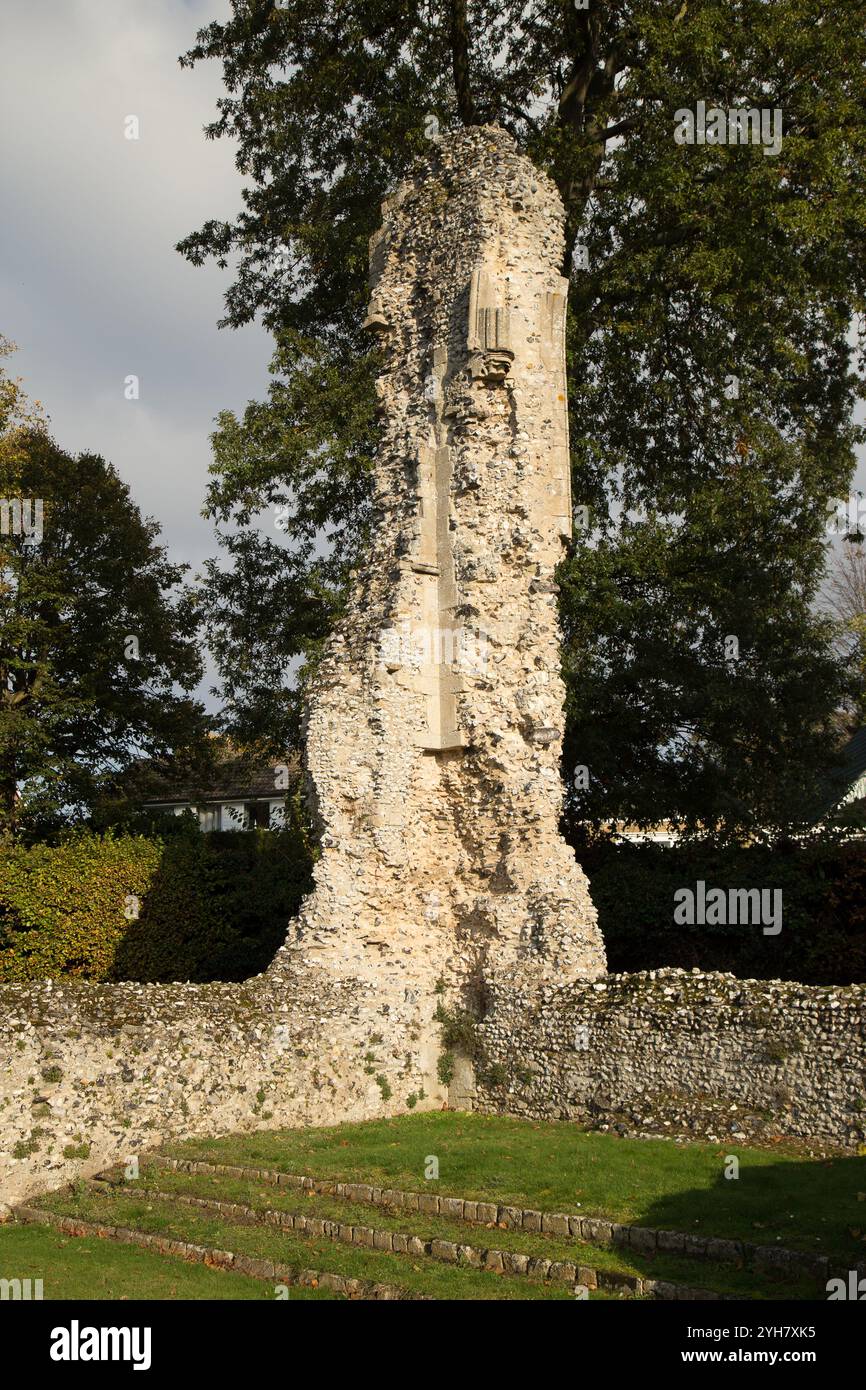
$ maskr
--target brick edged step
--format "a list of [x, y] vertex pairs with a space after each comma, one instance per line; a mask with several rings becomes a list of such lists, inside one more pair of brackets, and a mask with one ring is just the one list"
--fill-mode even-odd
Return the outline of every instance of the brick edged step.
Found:
[[[209, 1163], [204, 1161], [178, 1159], [158, 1153], [147, 1155], [148, 1160], [170, 1171], [221, 1176], [311, 1191], [318, 1194], [376, 1206], [409, 1210], [474, 1223], [493, 1224], [510, 1229], [568, 1236], [596, 1245], [607, 1245], [645, 1255], [659, 1252], [692, 1258], [749, 1265], [760, 1272], [810, 1277], [823, 1283], [835, 1272], [828, 1257], [782, 1248], [666, 1230], [624, 1225], [599, 1218], [541, 1211], [430, 1193], [419, 1193], [330, 1180], [272, 1170]], [[858, 1273], [866, 1274], [866, 1267], [858, 1267]]]
[[[191, 1194], [148, 1189], [147, 1195], [157, 1200], [184, 1204], [246, 1224], [275, 1226], [317, 1239], [326, 1238], [391, 1253], [425, 1256], [444, 1263], [459, 1264], [496, 1273], [581, 1285], [590, 1290], [600, 1289], [625, 1292], [661, 1300], [724, 1301], [727, 1296], [708, 1290], [591, 1267], [568, 1261], [553, 1261], [516, 1252], [481, 1247], [434, 1238], [424, 1239], [407, 1233], [376, 1229], [287, 1211], [253, 1207], [220, 1198], [202, 1198]], [[115, 1183], [111, 1189], [119, 1195], [140, 1195], [140, 1189]]]
[[199, 1245], [129, 1228], [113, 1226], [60, 1215], [34, 1207], [20, 1205], [11, 1209], [16, 1222], [51, 1226], [72, 1237], [94, 1236], [140, 1246], [165, 1255], [290, 1286], [318, 1287], [363, 1300], [396, 1301], [432, 1301], [425, 1295], [416, 1294], [392, 1285], [348, 1277], [326, 1271], [299, 1270], [265, 1259]]

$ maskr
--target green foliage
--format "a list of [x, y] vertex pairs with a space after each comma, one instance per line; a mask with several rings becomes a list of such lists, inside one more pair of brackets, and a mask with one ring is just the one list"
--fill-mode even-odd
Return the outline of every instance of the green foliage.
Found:
[[289, 832], [258, 831], [205, 836], [193, 833], [167, 845], [160, 872], [156, 877], [137, 921], [131, 924], [117, 953], [113, 977], [156, 981], [221, 979], [238, 981], [267, 968], [285, 937], [287, 924], [309, 887], [310, 865], [296, 836]]
[[[310, 675], [323, 642], [343, 605], [350, 569], [357, 556], [358, 535], [368, 517], [375, 406], [368, 353], [359, 351], [343, 363], [330, 362], [320, 370], [318, 348], [282, 337], [273, 362], [276, 380], [267, 405], [249, 404], [242, 423], [223, 411], [213, 438], [215, 479], [209, 490], [207, 512], [232, 563], [209, 561], [203, 598], [207, 642], [221, 675], [225, 718], [236, 741], [280, 756], [299, 743], [301, 703], [292, 672], [298, 658], [303, 658], [302, 681]], [[263, 508], [292, 542], [287, 546], [260, 531], [254, 514]], [[252, 487], [246, 473], [251, 449], [268, 464], [259, 467], [261, 486]], [[239, 601], [238, 585], [246, 596]]]
[[454, 1071], [454, 1057], [452, 1052], [445, 1050], [438, 1056], [436, 1068], [438, 1079], [442, 1085], [448, 1086], [453, 1079]]
[[81, 1142], [77, 1143], [71, 1143], [65, 1146], [62, 1151], [63, 1157], [70, 1159], [88, 1159], [90, 1152], [90, 1144], [86, 1142]]
[[479, 1078], [484, 1085], [491, 1088], [498, 1088], [506, 1085], [508, 1078], [508, 1071], [504, 1064], [498, 1062], [489, 1064], [479, 1073]]
[[474, 1059], [478, 1053], [478, 1042], [475, 1018], [469, 1010], [458, 1008], [450, 1011], [440, 1002], [437, 1006], [433, 1016], [435, 1021], [442, 1025], [442, 1042], [445, 1049], [459, 1049], [468, 1059]]
[[100, 980], [109, 978], [117, 953], [130, 924], [124, 914], [127, 894], [144, 900], [158, 872], [162, 856], [162, 844], [139, 837], [97, 838], [82, 830], [56, 845], [40, 844], [28, 848], [19, 844], [0, 847], [0, 979], [18, 981], [69, 976]]
[[[266, 968], [284, 939], [287, 925], [309, 887], [311, 865], [301, 836], [294, 829], [201, 835], [195, 827], [168, 825], [161, 836], [76, 832], [55, 845], [0, 847], [0, 980], [16, 981], [71, 976], [94, 980], [175, 981], [242, 980]], [[128, 920], [129, 901], [134, 898], [140, 903], [138, 919]]]
[[207, 722], [201, 706], [189, 696], [203, 673], [197, 638], [199, 621], [194, 594], [181, 582], [187, 566], [171, 564], [157, 541], [158, 525], [142, 516], [113, 466], [91, 453], [74, 457], [58, 447], [41, 424], [27, 416], [8, 379], [0, 369], [0, 497], [43, 500], [42, 540], [29, 546], [18, 533], [0, 534], [0, 840], [42, 831], [93, 805], [101, 789], [139, 757], [156, 758], [201, 749]]
[[452, 1081], [455, 1069], [455, 1053], [458, 1052], [478, 1066], [484, 1062], [477, 1033], [475, 1017], [470, 1010], [463, 1008], [448, 1009], [440, 1000], [433, 1015], [434, 1020], [441, 1025], [442, 1050], [437, 1059], [437, 1077], [445, 1087]]
[[34, 1128], [28, 1140], [18, 1140], [12, 1148], [12, 1158], [17, 1159], [26, 1159], [39, 1151], [41, 1141], [45, 1136], [45, 1131], [40, 1128]]
[[[207, 136], [235, 140], [248, 187], [236, 222], [209, 221], [179, 247], [193, 263], [237, 261], [224, 321], [236, 327], [260, 315], [275, 335], [274, 380], [267, 402], [219, 418], [209, 508], [224, 530], [235, 573], [213, 574], [208, 625], [236, 729], [279, 744], [299, 735], [291, 679], [273, 680], [292, 657], [314, 656], [342, 602], [350, 566], [364, 554], [375, 438], [372, 385], [376, 356], [360, 332], [366, 299], [367, 241], [378, 223], [380, 200], [425, 149], [426, 112], [435, 113], [442, 129], [498, 121], [557, 183], [567, 211], [566, 274], [578, 240], [587, 247], [589, 268], [572, 273], [567, 329], [574, 502], [589, 509], [592, 531], [580, 536], [561, 573], [568, 711], [567, 769], [588, 765], [590, 786], [573, 795], [573, 814], [599, 825], [617, 819], [711, 825], [731, 834], [796, 821], [832, 740], [830, 715], [846, 691], [845, 671], [831, 653], [832, 628], [814, 614], [828, 502], [847, 493], [859, 432], [852, 411], [860, 394], [847, 339], [851, 319], [865, 307], [866, 4], [827, 7], [810, 0], [635, 0], [578, 9], [568, 0], [544, 6], [348, 2], [335, 10], [300, 1], [234, 0], [227, 20], [204, 27], [183, 63], [219, 60], [228, 90]], [[777, 158], [757, 146], [677, 145], [673, 114], [698, 102], [783, 109], [784, 144]], [[285, 505], [285, 549], [257, 531], [257, 512]], [[739, 640], [739, 659], [725, 659], [729, 636]], [[727, 377], [738, 377], [739, 394], [725, 394]]]
[[[676, 846], [598, 844], [580, 856], [588, 875], [612, 972], [627, 972], [670, 966], [726, 971], [743, 978], [796, 980], [808, 984], [866, 983], [866, 846], [853, 842], [780, 847]], [[694, 887], [700, 879], [708, 887], [781, 889], [783, 922], [779, 936], [763, 935], [760, 925], [678, 925], [674, 923], [675, 891]]]

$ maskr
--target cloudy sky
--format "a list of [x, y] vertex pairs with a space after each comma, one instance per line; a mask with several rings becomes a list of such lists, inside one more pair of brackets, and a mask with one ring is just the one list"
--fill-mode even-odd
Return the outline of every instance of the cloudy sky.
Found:
[[[2, 0], [0, 11], [0, 115], [2, 119], [4, 212], [0, 224], [0, 332], [20, 345], [11, 367], [48, 411], [56, 438], [68, 451], [97, 451], [113, 462], [142, 510], [158, 519], [172, 556], [196, 566], [216, 549], [211, 526], [200, 515], [210, 457], [209, 435], [217, 412], [265, 395], [271, 340], [258, 326], [233, 331], [216, 329], [230, 272], [190, 266], [174, 249], [176, 242], [211, 217], [232, 217], [240, 205], [240, 182], [228, 141], [206, 141], [201, 128], [213, 117], [223, 81], [218, 63], [181, 71], [177, 60], [203, 24], [230, 11], [226, 0]], [[125, 400], [124, 380], [133, 373], [140, 379], [140, 400]], [[129, 116], [139, 119], [140, 139], [124, 138]]]
[[[0, 12], [0, 112], [2, 116], [4, 213], [0, 225], [0, 331], [20, 346], [8, 369], [22, 377], [28, 394], [42, 401], [59, 444], [71, 451], [97, 451], [113, 462], [144, 513], [157, 518], [173, 557], [197, 564], [215, 549], [211, 525], [200, 517], [210, 455], [209, 436], [219, 409], [238, 408], [266, 391], [270, 338], [259, 328], [217, 330], [229, 272], [193, 267], [174, 250], [175, 243], [210, 217], [232, 216], [240, 205], [240, 183], [229, 142], [205, 141], [201, 127], [213, 118], [222, 83], [219, 63], [182, 71], [177, 61], [204, 23], [229, 13], [225, 0], [4, 0]], [[133, 373], [140, 378], [140, 400], [125, 400], [124, 379]], [[125, 139], [125, 120], [132, 114], [140, 121], [140, 139]]]

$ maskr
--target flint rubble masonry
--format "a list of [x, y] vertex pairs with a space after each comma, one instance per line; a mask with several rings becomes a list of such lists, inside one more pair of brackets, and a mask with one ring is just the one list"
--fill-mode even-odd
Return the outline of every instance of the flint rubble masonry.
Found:
[[863, 1144], [866, 1129], [866, 987], [807, 986], [792, 982], [744, 980], [725, 974], [669, 969], [611, 976], [590, 985], [546, 986], [532, 993], [522, 990], [494, 991], [487, 1016], [478, 1025], [477, 1089], [473, 1108], [539, 1118], [616, 1125], [621, 1133], [657, 1133], [719, 1139], [735, 1154], [744, 1141], [772, 1142], [783, 1136], [851, 1149]]
[[[560, 835], [563, 703], [554, 572], [572, 528], [565, 369], [564, 215], [558, 193], [499, 130], [478, 128], [434, 143], [422, 177], [404, 184], [383, 206], [383, 226], [370, 247], [372, 295], [366, 324], [380, 342], [382, 370], [376, 384], [384, 425], [377, 465], [371, 552], [354, 592], [351, 616], [337, 631], [321, 670], [306, 733], [323, 846], [313, 895], [304, 905], [283, 954], [326, 964], [330, 973], [368, 981], [399, 1000], [412, 994], [427, 1012], [439, 977], [455, 1004], [495, 979], [575, 981], [603, 975], [606, 960], [585, 877]], [[388, 634], [420, 634], [418, 661], [408, 662]]]

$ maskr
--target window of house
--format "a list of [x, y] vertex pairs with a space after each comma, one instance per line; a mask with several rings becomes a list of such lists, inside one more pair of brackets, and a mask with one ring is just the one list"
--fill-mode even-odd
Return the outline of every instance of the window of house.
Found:
[[247, 828], [249, 823], [248, 814], [248, 806], [241, 802], [227, 802], [222, 804], [219, 828], [223, 831], [241, 831]]

